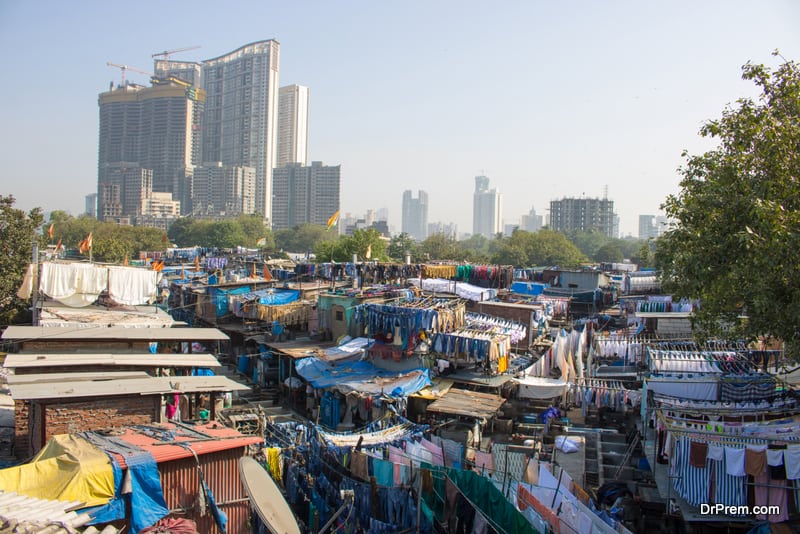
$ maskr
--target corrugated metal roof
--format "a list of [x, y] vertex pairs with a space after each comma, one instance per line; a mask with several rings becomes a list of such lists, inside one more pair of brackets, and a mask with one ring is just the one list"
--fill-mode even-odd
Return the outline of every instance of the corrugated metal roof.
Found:
[[166, 367], [198, 367], [209, 368], [222, 366], [213, 354], [161, 354], [143, 353], [121, 354], [29, 353], [21, 353], [17, 354], [7, 354], [3, 367], [10, 368], [65, 367], [94, 365], [117, 366]]
[[189, 393], [232, 391], [247, 391], [249, 387], [222, 376], [179, 376], [174, 377], [156, 377], [120, 379], [84, 380], [53, 382], [10, 384], [11, 396], [16, 400], [35, 400], [69, 398], [89, 398], [128, 395], [148, 395], [163, 394], [172, 392]]
[[288, 342], [282, 342], [264, 343], [267, 347], [296, 359], [300, 359], [317, 355], [321, 353], [326, 349], [336, 346], [336, 344], [331, 342], [322, 343], [309, 341], [292, 341]]
[[55, 533], [62, 532], [74, 532], [75, 528], [83, 526], [91, 520], [91, 516], [87, 514], [78, 514], [72, 510], [82, 508], [84, 503], [77, 501], [61, 501], [40, 499], [19, 494], [0, 490], [0, 518], [16, 521], [29, 528], [35, 528], [39, 531], [49, 526], [61, 526], [62, 530], [51, 530]]
[[13, 341], [35, 340], [39, 341], [46, 340], [60, 341], [65, 340], [133, 340], [158, 342], [159, 341], [224, 341], [229, 340], [228, 336], [216, 328], [135, 328], [113, 327], [80, 328], [60, 327], [9, 326], [3, 333], [2, 339]]
[[[184, 446], [176, 445], [175, 442], [182, 442], [191, 448], [199, 456], [215, 452], [223, 451], [263, 443], [263, 438], [255, 436], [245, 436], [233, 429], [217, 423], [211, 423], [204, 425], [195, 425], [190, 429], [208, 436], [207, 438], [180, 436], [181, 427], [171, 424], [163, 424], [156, 427], [167, 431], [175, 431], [176, 435], [174, 441], [163, 441], [136, 428], [126, 428], [124, 434], [115, 437], [139, 447], [151, 453], [157, 463], [169, 462], [174, 460], [193, 457], [192, 452]], [[126, 466], [124, 458], [119, 455], [115, 455], [121, 461], [122, 467]]]
[[9, 385], [26, 384], [32, 384], [58, 382], [97, 381], [103, 381], [121, 379], [141, 379], [150, 377], [145, 371], [125, 371], [123, 372], [96, 372], [74, 373], [55, 373], [35, 374], [9, 375], [7, 382]]

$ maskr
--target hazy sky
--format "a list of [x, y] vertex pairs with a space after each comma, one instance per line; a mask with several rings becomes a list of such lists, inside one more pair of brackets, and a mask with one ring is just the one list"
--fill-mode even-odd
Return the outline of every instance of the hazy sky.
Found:
[[[504, 222], [515, 223], [532, 208], [546, 217], [550, 200], [573, 196], [601, 197], [605, 185], [621, 220], [621, 233], [638, 235], [638, 214], [655, 214], [666, 195], [677, 192], [682, 150], [700, 154], [711, 146], [697, 135], [702, 122], [719, 117], [726, 105], [754, 93], [754, 86], [741, 80], [741, 66], [748, 61], [775, 66], [774, 48], [788, 59], [800, 61], [800, 2], [792, 1], [504, 1], [301, 1], [72, 1], [0, 0], [0, 193], [15, 196], [18, 208], [64, 209], [76, 215], [84, 210], [84, 196], [96, 190], [98, 117], [97, 98], [121, 72], [105, 64], [109, 61], [152, 71], [152, 52], [197, 45], [201, 48], [172, 56], [175, 60], [196, 61], [219, 56], [252, 41], [273, 38], [280, 42], [280, 86], [295, 83], [311, 87], [309, 159], [342, 166], [342, 210], [359, 215], [370, 209], [388, 208], [390, 225], [400, 229], [402, 191], [424, 189], [430, 196], [429, 221], [456, 222], [460, 232], [471, 232], [474, 177], [484, 173], [501, 193]], [[127, 78], [145, 84], [149, 78], [129, 71]]]

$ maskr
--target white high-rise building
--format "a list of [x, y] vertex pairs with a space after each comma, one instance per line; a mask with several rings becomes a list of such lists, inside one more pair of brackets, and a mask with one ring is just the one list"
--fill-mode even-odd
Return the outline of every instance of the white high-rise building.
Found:
[[299, 163], [304, 166], [308, 163], [308, 132], [310, 88], [294, 84], [280, 88], [279, 93], [278, 131], [277, 159], [275, 167], [282, 167], [290, 163]]
[[227, 54], [202, 62], [202, 80], [207, 96], [202, 131], [202, 160], [205, 165], [218, 162], [226, 166], [255, 168], [255, 212], [261, 214], [271, 225], [272, 213], [272, 170], [275, 166], [277, 149], [279, 82], [279, 43], [275, 40], [266, 40], [247, 44]]
[[502, 223], [501, 200], [502, 195], [495, 189], [489, 189], [489, 178], [485, 176], [475, 176], [475, 190], [473, 198], [473, 234], [478, 235], [482, 235], [488, 238], [492, 238], [499, 233], [503, 231]]

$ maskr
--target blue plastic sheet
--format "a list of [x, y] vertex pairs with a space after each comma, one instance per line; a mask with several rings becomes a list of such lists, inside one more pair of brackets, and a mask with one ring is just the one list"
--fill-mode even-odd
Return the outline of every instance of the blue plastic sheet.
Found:
[[[363, 393], [378, 394], [382, 393], [394, 397], [403, 397], [414, 393], [431, 384], [428, 369], [416, 369], [400, 374], [376, 367], [372, 363], [365, 361], [348, 361], [331, 364], [314, 357], [300, 360], [295, 363], [296, 372], [315, 388], [322, 389], [336, 387], [341, 391], [358, 391]], [[384, 382], [381, 386], [375, 386], [375, 378], [386, 379], [394, 379], [388, 384]]]
[[169, 513], [163, 494], [162, 488], [157, 465], [152, 455], [148, 452], [143, 452], [124, 457], [131, 477], [132, 494], [130, 494], [131, 504], [131, 530], [136, 533], [154, 524]]
[[538, 295], [542, 294], [545, 287], [547, 287], [547, 284], [532, 282], [524, 282], [518, 281], [513, 283], [511, 287], [511, 291], [518, 294], [531, 295]]

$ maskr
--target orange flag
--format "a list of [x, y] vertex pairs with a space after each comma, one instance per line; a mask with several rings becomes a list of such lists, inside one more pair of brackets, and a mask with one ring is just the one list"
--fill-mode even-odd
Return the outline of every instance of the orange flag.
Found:
[[255, 261], [252, 266], [251, 274], [251, 278], [256, 278], [256, 268]]
[[48, 234], [49, 237], [52, 241], [54, 234], [54, 223], [51, 223], [50, 227], [49, 225]]
[[128, 256], [126, 254], [125, 256], [122, 265], [124, 266], [128, 266], [129, 264]]
[[272, 279], [271, 273], [268, 268], [267, 264], [265, 262], [264, 267], [264, 277], [266, 281], [271, 281]]
[[92, 232], [90, 232], [86, 239], [81, 241], [78, 246], [79, 252], [82, 254], [88, 252], [92, 247]]
[[62, 250], [62, 239], [59, 239], [58, 243], [57, 243], [55, 251], [58, 252], [61, 248]]
[[195, 270], [195, 271], [199, 271], [200, 270], [199, 257], [200, 256], [195, 256], [194, 264]]

